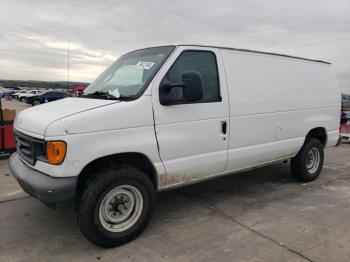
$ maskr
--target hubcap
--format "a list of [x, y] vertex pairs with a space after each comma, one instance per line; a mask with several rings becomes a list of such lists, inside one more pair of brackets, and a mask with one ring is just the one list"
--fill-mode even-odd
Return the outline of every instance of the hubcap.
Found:
[[316, 172], [320, 164], [320, 154], [319, 150], [315, 147], [313, 147], [308, 153], [306, 159], [306, 167], [308, 172], [311, 173], [311, 174]]
[[141, 194], [139, 190], [133, 186], [129, 185], [117, 186], [106, 195], [101, 203], [99, 210], [99, 218], [102, 225], [106, 230], [113, 232], [120, 232], [124, 231], [128, 229], [136, 223], [141, 214], [143, 207], [143, 199]]

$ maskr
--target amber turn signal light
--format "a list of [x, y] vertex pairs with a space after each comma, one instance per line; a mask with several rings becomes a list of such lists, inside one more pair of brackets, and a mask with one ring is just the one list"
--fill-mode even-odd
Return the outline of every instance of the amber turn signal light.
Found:
[[66, 153], [66, 143], [62, 141], [49, 141], [47, 142], [46, 143], [46, 153], [49, 164], [56, 165], [58, 165], [62, 163], [65, 157]]

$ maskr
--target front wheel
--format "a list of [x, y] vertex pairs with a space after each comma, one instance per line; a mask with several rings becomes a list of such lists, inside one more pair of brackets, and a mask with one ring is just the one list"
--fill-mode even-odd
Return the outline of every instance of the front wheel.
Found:
[[126, 166], [120, 166], [115, 169], [105, 170], [96, 175], [93, 179], [88, 182], [81, 196], [78, 211], [79, 221], [81, 232], [93, 243], [99, 246], [106, 247], [111, 247], [123, 244], [132, 240], [138, 236], [144, 229], [150, 221], [153, 212], [155, 201], [155, 197], [154, 186], [146, 175], [141, 171], [132, 167]]
[[321, 142], [317, 139], [313, 138], [307, 138], [303, 146], [296, 156], [291, 160], [291, 169], [294, 176], [297, 179], [304, 182], [310, 182], [316, 180], [321, 173], [324, 161], [324, 155], [323, 146]]
[[34, 99], [33, 104], [34, 106], [42, 104], [41, 103], [39, 99], [38, 99]]
[[20, 100], [20, 102], [24, 102], [25, 101], [25, 97], [21, 97]]

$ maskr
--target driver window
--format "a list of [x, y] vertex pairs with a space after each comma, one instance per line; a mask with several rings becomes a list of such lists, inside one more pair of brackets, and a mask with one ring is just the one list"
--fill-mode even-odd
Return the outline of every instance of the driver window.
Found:
[[[215, 54], [211, 52], [207, 51], [184, 51], [178, 58], [172, 66], [165, 76], [163, 80], [164, 80], [173, 84], [178, 84], [182, 82], [182, 76], [183, 72], [190, 71], [197, 71], [202, 75], [204, 87], [204, 92], [202, 100], [199, 101], [199, 103], [212, 102], [216, 102], [221, 101], [220, 93], [219, 88], [219, 82], [217, 66]], [[175, 98], [181, 98], [183, 92], [182, 88], [172, 88], [171, 92], [171, 96]]]

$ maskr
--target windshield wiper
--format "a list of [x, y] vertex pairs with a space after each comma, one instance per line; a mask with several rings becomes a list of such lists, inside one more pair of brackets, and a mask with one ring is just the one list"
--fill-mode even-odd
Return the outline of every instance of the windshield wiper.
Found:
[[115, 96], [107, 92], [99, 91], [97, 91], [95, 92], [87, 95], [95, 95], [102, 96], [106, 97], [110, 99], [120, 99]]
[[105, 97], [109, 99], [120, 100], [129, 101], [127, 100], [131, 100], [134, 98], [127, 96], [120, 96], [118, 97], [108, 92], [101, 91], [97, 91], [89, 94], [85, 94], [81, 96], [100, 96]]

